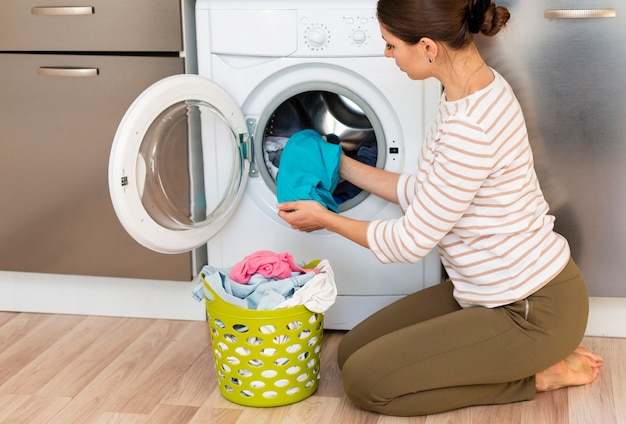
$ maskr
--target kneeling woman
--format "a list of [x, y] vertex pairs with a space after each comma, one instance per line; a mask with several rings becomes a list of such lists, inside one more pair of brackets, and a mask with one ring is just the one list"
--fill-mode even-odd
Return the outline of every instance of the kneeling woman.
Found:
[[474, 34], [494, 35], [509, 21], [509, 11], [486, 0], [379, 0], [377, 12], [388, 57], [394, 59], [398, 67], [414, 81], [435, 77], [445, 86], [435, 123], [424, 141], [416, 175], [399, 175], [359, 163], [343, 155], [339, 175], [370, 193], [401, 205], [405, 216], [389, 221], [357, 221], [329, 211], [315, 201], [299, 201], [280, 204], [278, 215], [299, 231], [330, 230], [370, 249], [380, 262], [417, 262], [436, 246], [451, 281], [414, 293], [369, 317], [345, 336], [338, 350], [346, 394], [360, 407], [385, 414], [406, 416], [430, 414], [473, 405], [498, 404], [532, 399], [536, 392], [589, 383], [598, 375], [603, 359], [579, 346], [587, 326], [588, 300], [585, 283], [571, 256], [567, 241], [553, 230], [554, 222], [536, 177], [523, 113], [510, 86], [494, 69], [488, 68], [473, 42]]

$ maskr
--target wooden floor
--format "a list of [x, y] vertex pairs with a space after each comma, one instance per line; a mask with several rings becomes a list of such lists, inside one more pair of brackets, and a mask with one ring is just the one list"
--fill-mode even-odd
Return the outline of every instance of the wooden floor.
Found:
[[208, 331], [205, 323], [199, 322], [0, 312], [0, 423], [49, 424], [133, 424], [156, 423], [160, 424], [239, 423], [253, 424], [310, 423], [373, 424], [418, 423], [422, 424], [453, 423], [603, 424], [626, 423], [626, 339], [586, 338], [584, 344], [604, 356], [606, 361], [599, 379], [591, 385], [540, 394], [532, 401], [503, 406], [476, 407], [424, 417], [396, 418], [365, 412], [352, 405], [343, 395], [340, 373], [335, 363], [337, 347], [344, 332], [328, 331], [324, 333], [321, 376], [318, 390], [313, 396], [293, 405], [275, 408], [253, 408], [240, 406], [225, 400], [217, 388]]

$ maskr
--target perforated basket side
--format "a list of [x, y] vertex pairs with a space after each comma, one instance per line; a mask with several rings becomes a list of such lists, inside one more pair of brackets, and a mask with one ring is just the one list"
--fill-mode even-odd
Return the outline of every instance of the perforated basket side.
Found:
[[297, 402], [310, 396], [318, 389], [323, 331], [323, 314], [313, 313], [301, 305], [296, 307], [269, 311], [258, 311], [239, 308], [218, 298], [205, 301], [220, 393], [227, 399], [240, 405], [260, 407], [268, 407], [285, 405]]

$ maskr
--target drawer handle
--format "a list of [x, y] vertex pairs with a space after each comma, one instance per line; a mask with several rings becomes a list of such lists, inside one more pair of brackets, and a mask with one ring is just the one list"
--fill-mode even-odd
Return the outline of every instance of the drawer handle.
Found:
[[37, 74], [45, 76], [60, 77], [90, 77], [97, 76], [99, 72], [98, 68], [83, 68], [61, 67], [39, 67], [37, 70]]
[[612, 18], [616, 17], [616, 9], [555, 9], [553, 10], [544, 10], [544, 18], [563, 19], [573, 19], [606, 18]]
[[65, 16], [86, 15], [90, 15], [95, 14], [94, 7], [89, 6], [67, 7], [50, 7], [43, 6], [39, 7], [31, 7], [31, 14], [35, 15], [58, 16]]

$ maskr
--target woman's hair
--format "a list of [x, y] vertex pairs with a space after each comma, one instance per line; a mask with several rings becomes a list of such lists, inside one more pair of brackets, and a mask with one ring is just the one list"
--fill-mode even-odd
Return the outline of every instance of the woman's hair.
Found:
[[416, 44], [421, 38], [426, 37], [447, 44], [450, 48], [459, 49], [468, 45], [473, 39], [474, 35], [480, 32], [489, 36], [493, 36], [506, 24], [510, 17], [510, 13], [506, 7], [493, 5], [491, 0], [379, 0], [377, 8], [378, 20], [390, 33], [409, 44]]

